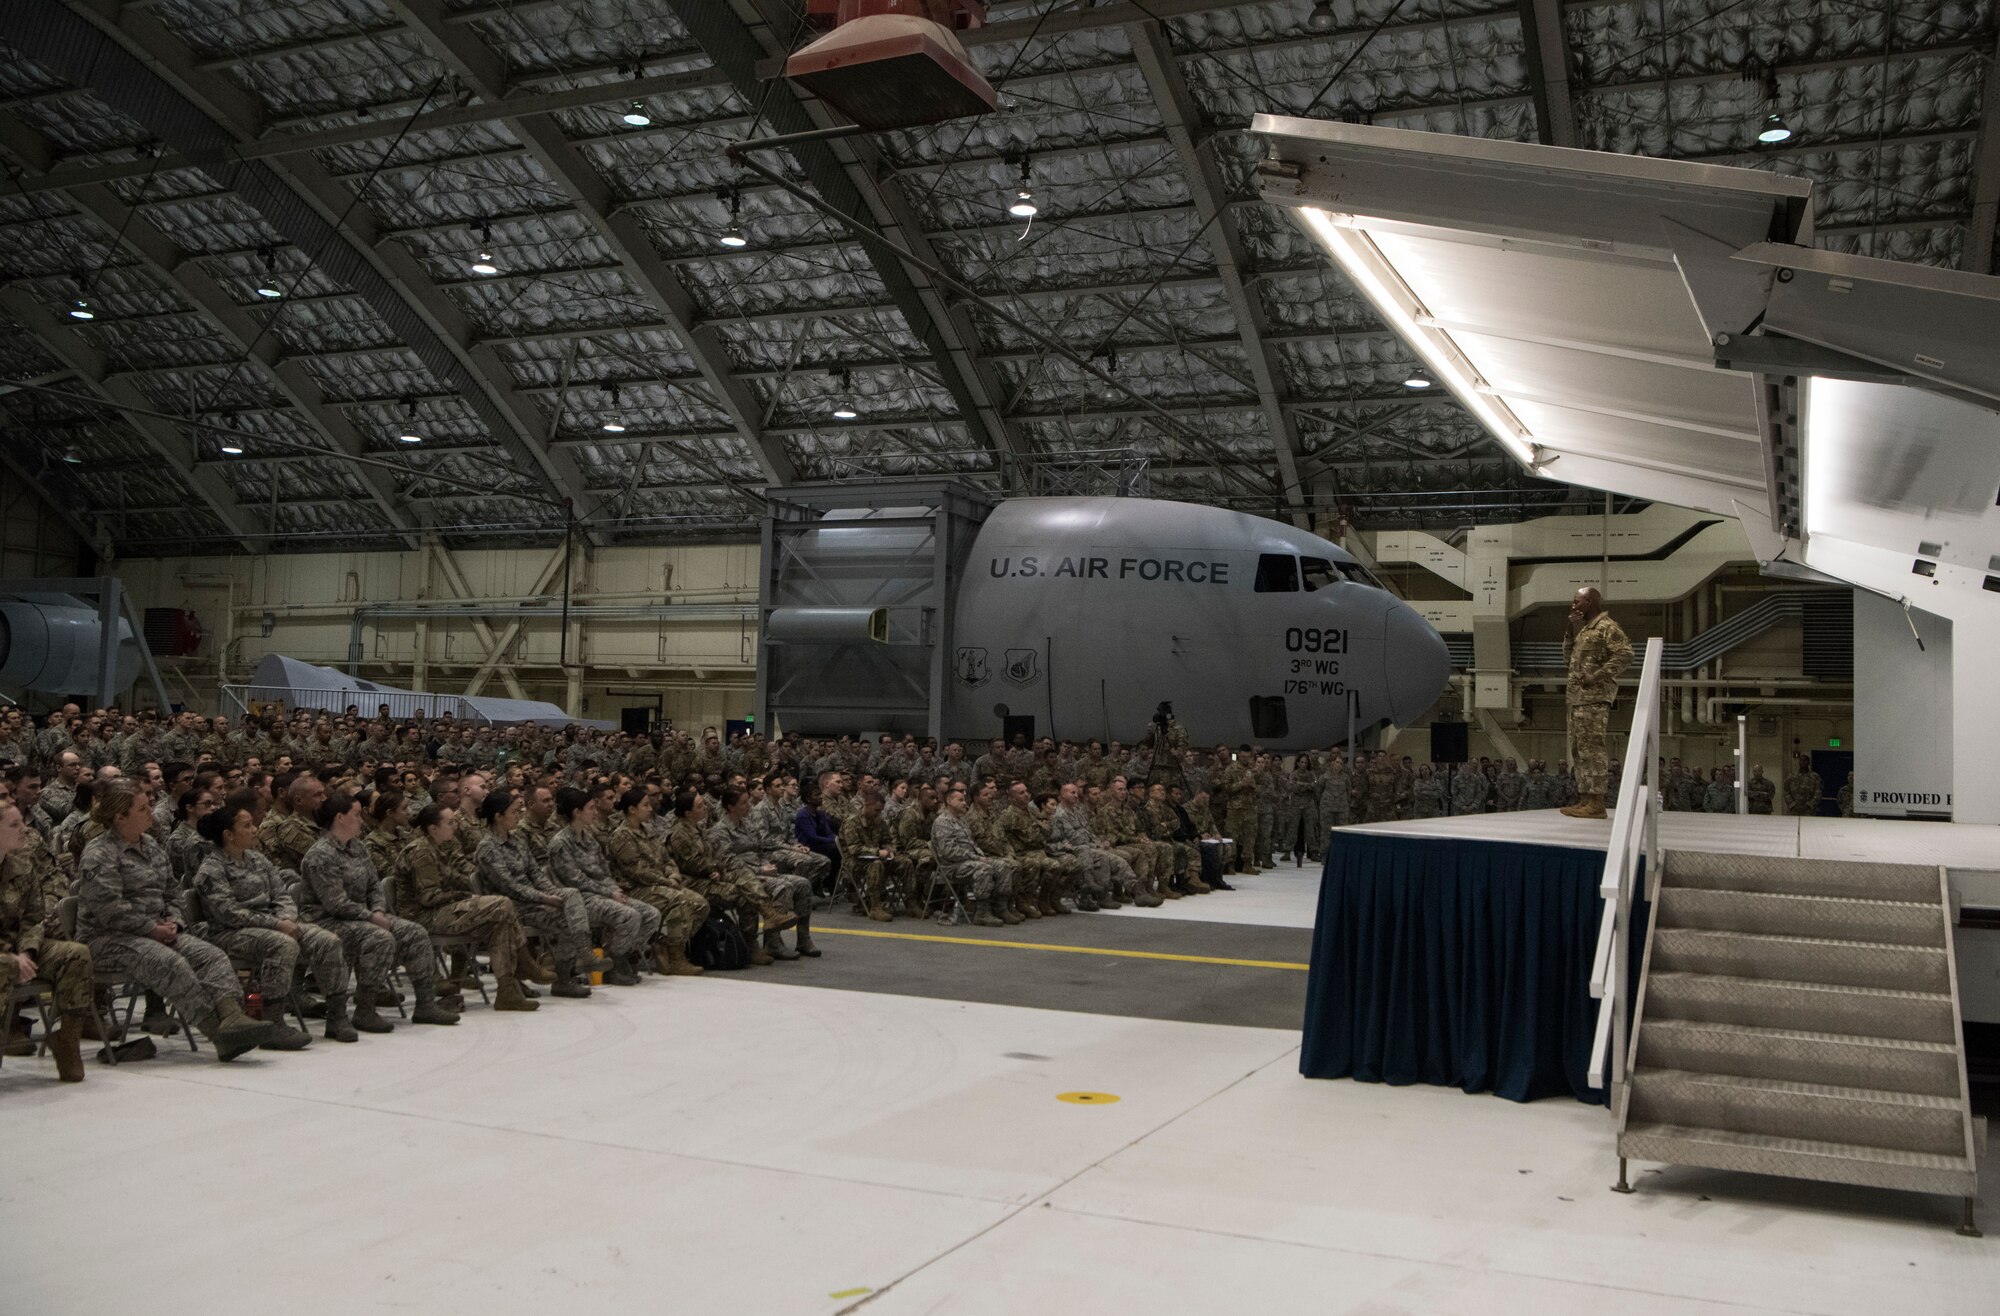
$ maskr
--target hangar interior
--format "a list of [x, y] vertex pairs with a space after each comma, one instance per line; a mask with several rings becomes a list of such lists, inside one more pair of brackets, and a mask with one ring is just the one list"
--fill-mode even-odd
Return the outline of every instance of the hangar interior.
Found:
[[[990, 113], [861, 133], [784, 69], [836, 16], [823, 0], [20, 0], [0, 8], [0, 588], [114, 576], [140, 615], [152, 664], [117, 693], [120, 708], [241, 718], [276, 703], [256, 673], [278, 657], [418, 695], [540, 701], [583, 726], [769, 733], [771, 520], [789, 490], [959, 490], [970, 503], [1104, 496], [1243, 512], [1335, 544], [1443, 637], [1451, 674], [1425, 714], [1367, 732], [1367, 748], [1441, 761], [1463, 723], [1469, 759], [1567, 760], [1565, 616], [1577, 589], [1595, 586], [1641, 651], [1620, 689], [1634, 703], [1651, 639], [1651, 746], [1693, 769], [1817, 774], [1816, 817], [1753, 819], [1744, 853], [1893, 862], [1900, 837], [1843, 819], [1992, 819], [2000, 769], [1973, 765], [1994, 707], [1973, 698], [2000, 558], [1925, 537], [1842, 571], [1793, 553], [1781, 440], [1696, 418], [1734, 506], [1676, 453], [1638, 484], [1510, 444], [1489, 419], [1506, 382], [1461, 389], [1264, 169], [1323, 128], [1364, 163], [1373, 128], [1752, 171], [1772, 197], [1811, 195], [1810, 249], [1953, 275], [1992, 275], [2000, 204], [2000, 19], [1991, 0], [1004, 0], [950, 35], [998, 97]], [[103, 1305], [514, 1312], [584, 1298], [806, 1312], [1208, 1311], [1295, 1303], [1331, 1311], [1984, 1312], [2000, 1275], [1991, 1247], [1949, 1231], [1999, 1202], [1983, 1147], [2000, 1043], [2000, 848], [1931, 848], [1927, 832], [1900, 859], [1949, 871], [1942, 972], [1963, 1015], [1964, 1201], [1689, 1162], [1633, 1171], [1639, 1194], [1611, 1198], [1631, 1108], [1415, 1086], [1300, 1079], [1322, 880], [1314, 850], [1195, 899], [996, 929], [817, 914], [825, 958], [616, 987], [516, 1018], [469, 997], [465, 1024], [218, 1064], [193, 1032], [63, 1090], [46, 1053], [4, 1060], [0, 1118], [20, 1149], [1, 1185], [0, 1290], [62, 1311], [102, 1224], [171, 1189], [184, 1231], [145, 1232], [95, 1282]], [[1933, 468], [1858, 444], [1852, 483], [1992, 518], [1991, 462], [1942, 493]], [[1707, 398], [1690, 390], [1559, 402], [1613, 430]], [[1990, 343], [1938, 366], [1992, 425]], [[1591, 303], [1587, 286], [1512, 289], [1522, 321]], [[1908, 1086], [1850, 1119], [1915, 1125], [1940, 1100]], [[1493, 815], [1436, 842], [1577, 838]], [[99, 700], [0, 680], [0, 714]], [[1606, 869], [1603, 938], [1641, 938]], [[1895, 796], [1836, 798], [1871, 755]], [[274, 1249], [213, 1287], [239, 1231]], [[950, 632], [925, 618], [935, 682], [949, 681]], [[1582, 1004], [1622, 1031], [1617, 975]], [[728, 145], [776, 136], [790, 145], [732, 159]]]

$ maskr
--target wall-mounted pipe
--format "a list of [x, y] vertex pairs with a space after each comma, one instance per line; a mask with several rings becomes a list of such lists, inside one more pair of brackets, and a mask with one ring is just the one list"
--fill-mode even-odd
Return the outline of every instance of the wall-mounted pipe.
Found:
[[[364, 656], [362, 630], [370, 620], [419, 618], [426, 620], [457, 617], [531, 622], [535, 621], [562, 622], [563, 615], [558, 606], [483, 605], [469, 606], [460, 601], [432, 605], [392, 604], [366, 605], [352, 610], [348, 656], [350, 667], [357, 669]], [[658, 604], [644, 605], [602, 604], [572, 605], [568, 610], [569, 619], [627, 620], [718, 621], [754, 622], [758, 609], [754, 604]]]

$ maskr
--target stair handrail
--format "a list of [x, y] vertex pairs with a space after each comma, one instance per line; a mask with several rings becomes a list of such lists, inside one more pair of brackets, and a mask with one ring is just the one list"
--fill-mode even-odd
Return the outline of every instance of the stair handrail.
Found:
[[1590, 995], [1600, 1001], [1587, 1080], [1592, 1089], [1616, 1088], [1626, 1077], [1630, 921], [1641, 873], [1649, 867], [1657, 871], [1657, 821], [1661, 806], [1657, 778], [1664, 641], [1656, 636], [1646, 640], [1640, 682], [1635, 701], [1600, 890], [1604, 903], [1593, 960]]

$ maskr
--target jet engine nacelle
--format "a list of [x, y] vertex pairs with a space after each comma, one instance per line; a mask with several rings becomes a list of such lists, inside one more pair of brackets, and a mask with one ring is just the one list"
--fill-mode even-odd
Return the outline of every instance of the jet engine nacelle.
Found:
[[1256, 743], [1278, 751], [1327, 746], [1386, 721], [1405, 726], [1426, 712], [1448, 683], [1451, 662], [1442, 639], [1420, 615], [1381, 586], [1345, 550], [1318, 536], [1254, 515], [1186, 503], [1108, 497], [1014, 499], [999, 505], [985, 522], [967, 560], [955, 607], [955, 636], [945, 720], [947, 735], [972, 741], [1001, 735], [1007, 715], [1034, 717], [1037, 734], [1132, 741], [1145, 733], [1157, 704], [1166, 699], [1194, 745]]

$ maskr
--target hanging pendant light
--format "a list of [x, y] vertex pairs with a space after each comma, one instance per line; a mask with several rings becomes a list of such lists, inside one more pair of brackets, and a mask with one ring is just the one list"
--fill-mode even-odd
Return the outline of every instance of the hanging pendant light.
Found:
[[269, 300], [281, 299], [283, 295], [275, 269], [275, 252], [268, 246], [259, 250], [264, 268], [264, 275], [254, 289], [257, 296]]
[[858, 418], [859, 413], [852, 399], [850, 373], [845, 367], [837, 372], [839, 390], [836, 396], [831, 414], [834, 419], [846, 421]]
[[1315, 0], [1306, 22], [1307, 30], [1316, 34], [1324, 34], [1336, 30], [1338, 23], [1330, 0]]
[[731, 249], [741, 249], [749, 246], [749, 240], [740, 223], [740, 194], [732, 189], [728, 194], [730, 217], [729, 222], [718, 240], [721, 246]]
[[494, 254], [491, 249], [490, 222], [482, 217], [478, 225], [481, 242], [480, 248], [467, 267], [472, 274], [483, 276], [499, 275], [500, 269]]
[[416, 424], [416, 401], [414, 397], [406, 397], [403, 401], [405, 419], [397, 434], [398, 441], [407, 444], [419, 444], [423, 442], [423, 436]]
[[1016, 218], [1030, 219], [1039, 212], [1032, 188], [1031, 158], [1024, 156], [1020, 162], [1020, 180], [1013, 199], [1008, 208], [1008, 214]]
[[614, 382], [606, 386], [612, 411], [601, 424], [602, 431], [611, 434], [623, 434], [627, 428], [618, 413], [619, 399], [619, 386]]

